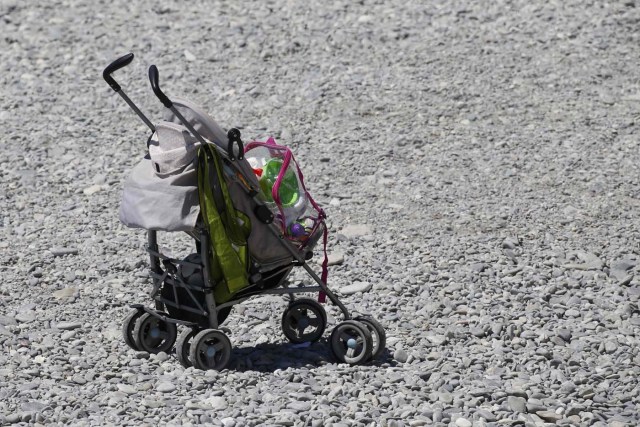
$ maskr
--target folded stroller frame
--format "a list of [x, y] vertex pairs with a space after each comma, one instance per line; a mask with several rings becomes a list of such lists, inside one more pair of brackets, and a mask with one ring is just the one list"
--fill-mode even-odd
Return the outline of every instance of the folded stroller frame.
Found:
[[[238, 288], [224, 287], [219, 270], [222, 263], [216, 256], [214, 233], [210, 230], [203, 211], [198, 212], [194, 228], [184, 230], [195, 240], [196, 252], [181, 260], [169, 257], [159, 250], [157, 230], [145, 225], [128, 225], [147, 229], [150, 278], [153, 285], [150, 295], [155, 304], [154, 308], [139, 304], [131, 304], [132, 310], [123, 323], [124, 342], [133, 349], [150, 353], [169, 352], [174, 348], [178, 361], [186, 367], [221, 370], [227, 366], [232, 354], [231, 342], [227, 336], [231, 331], [221, 327], [233, 306], [257, 295], [289, 295], [290, 301], [280, 321], [287, 340], [294, 343], [313, 342], [321, 339], [327, 325], [327, 316], [323, 306], [325, 295], [340, 311], [345, 319], [332, 330], [329, 342], [334, 357], [341, 363], [364, 364], [378, 357], [385, 348], [385, 331], [379, 323], [369, 316], [352, 317], [349, 311], [326, 285], [326, 229], [323, 221], [324, 213], [320, 208], [320, 222], [311, 231], [303, 244], [288, 239], [279, 224], [279, 218], [265, 201], [255, 176], [245, 159], [245, 150], [239, 130], [232, 128], [225, 135], [207, 115], [204, 120], [214, 136], [202, 137], [203, 127], [195, 123], [191, 114], [200, 111], [188, 102], [173, 101], [160, 89], [158, 69], [153, 64], [149, 69], [149, 78], [154, 94], [171, 113], [176, 125], [187, 129], [182, 132], [199, 144], [200, 159], [207, 153], [221, 160], [207, 164], [215, 172], [214, 165], [228, 172], [225, 177], [234, 177], [234, 191], [227, 190], [233, 203], [234, 214], [241, 204], [248, 215], [251, 232], [260, 238], [257, 244], [272, 242], [276, 253], [280, 254], [276, 261], [263, 262], [258, 254], [246, 255], [246, 284]], [[130, 53], [119, 58], [104, 69], [103, 78], [125, 101], [153, 132], [147, 144], [160, 134], [162, 123], [154, 125], [127, 96], [111, 74], [132, 62], [134, 55]], [[325, 258], [322, 277], [318, 276], [306, 262], [313, 256], [312, 249], [322, 237], [325, 248]], [[318, 285], [291, 287], [287, 278], [294, 267], [302, 267]], [[318, 301], [310, 298], [296, 298], [297, 293], [319, 293]], [[216, 194], [207, 194], [199, 184], [201, 206], [204, 198], [215, 198]], [[149, 160], [139, 166], [147, 173], [155, 172]], [[225, 183], [207, 182], [214, 193]], [[178, 338], [177, 325], [183, 325], [184, 329]], [[262, 235], [253, 231], [257, 227], [265, 230]], [[140, 214], [140, 223], [145, 221], [145, 214]], [[255, 247], [250, 239], [247, 246]]]

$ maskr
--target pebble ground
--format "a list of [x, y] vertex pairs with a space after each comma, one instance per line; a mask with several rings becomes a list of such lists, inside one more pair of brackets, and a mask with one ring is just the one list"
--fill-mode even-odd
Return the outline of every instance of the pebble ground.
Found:
[[[0, 277], [0, 424], [302, 426], [543, 425], [623, 426], [640, 424], [640, 345], [638, 208], [640, 204], [638, 123], [640, 104], [640, 5], [635, 1], [334, 1], [79, 1], [26, 2], [2, 0], [0, 4]], [[159, 67], [161, 84], [168, 96], [183, 96], [204, 105], [224, 127], [240, 126], [246, 140], [271, 135], [294, 149], [310, 188], [329, 214], [332, 267], [329, 284], [353, 310], [373, 315], [387, 327], [387, 350], [376, 363], [358, 368], [334, 363], [325, 339], [305, 348], [287, 343], [278, 326], [285, 303], [280, 297], [260, 297], [234, 310], [227, 323], [235, 349], [229, 370], [209, 373], [181, 367], [173, 354], [147, 355], [126, 348], [119, 327], [131, 303], [148, 302], [144, 231], [123, 228], [116, 216], [125, 175], [144, 153], [148, 130], [100, 77], [105, 65], [130, 50], [137, 55], [132, 65], [115, 75], [132, 99], [155, 121], [163, 111], [150, 89], [145, 71], [153, 62]], [[187, 236], [162, 235], [161, 244], [189, 253]], [[329, 307], [329, 329], [339, 321], [338, 311]], [[309, 281], [297, 272], [292, 281]]]

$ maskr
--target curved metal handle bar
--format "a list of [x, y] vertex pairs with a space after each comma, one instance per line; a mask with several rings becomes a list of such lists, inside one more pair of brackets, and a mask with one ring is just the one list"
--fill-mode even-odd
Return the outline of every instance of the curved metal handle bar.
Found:
[[122, 56], [114, 61], [105, 68], [103, 72], [103, 78], [115, 92], [119, 92], [121, 89], [120, 85], [115, 81], [111, 75], [114, 72], [130, 64], [134, 58], [134, 53], [129, 53]]
[[149, 69], [149, 79], [154, 93], [163, 104], [166, 108], [171, 108], [173, 105], [172, 101], [164, 94], [160, 88], [159, 83], [159, 73], [157, 68], [155, 65], [151, 65]]

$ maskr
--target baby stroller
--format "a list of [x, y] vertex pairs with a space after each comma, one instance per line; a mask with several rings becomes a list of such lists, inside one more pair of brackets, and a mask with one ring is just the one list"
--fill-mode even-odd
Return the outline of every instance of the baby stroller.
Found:
[[[347, 309], [327, 286], [327, 231], [324, 221], [325, 215], [306, 189], [302, 174], [290, 150], [275, 143], [273, 139], [244, 145], [239, 130], [233, 128], [226, 132], [198, 106], [187, 101], [168, 98], [159, 87], [159, 72], [154, 64], [149, 69], [149, 78], [154, 93], [168, 110], [165, 120], [152, 124], [123, 91], [111, 74], [128, 65], [135, 57], [130, 53], [115, 60], [103, 71], [103, 77], [113, 90], [120, 95], [153, 132], [147, 142], [148, 153], [134, 168], [125, 182], [119, 218], [126, 226], [147, 229], [150, 271], [153, 287], [150, 294], [156, 306], [134, 304], [123, 324], [124, 342], [133, 349], [151, 353], [170, 352], [175, 345], [176, 358], [186, 367], [221, 370], [228, 364], [232, 351], [228, 328], [221, 327], [234, 305], [258, 295], [273, 294], [289, 295], [289, 302], [280, 321], [284, 334], [292, 343], [315, 342], [323, 336], [327, 323], [327, 316], [322, 304], [326, 297], [343, 312], [344, 320], [333, 328], [329, 341], [331, 350], [337, 361], [350, 364], [363, 364], [379, 356], [385, 347], [385, 331], [377, 321], [367, 316], [352, 317]], [[182, 260], [160, 252], [157, 231], [184, 232], [193, 238], [196, 251]], [[303, 267], [318, 286], [291, 286], [287, 279], [294, 267]], [[320, 278], [308, 265], [313, 249], [322, 238], [324, 248], [323, 272]], [[318, 301], [296, 295], [318, 291]], [[177, 325], [185, 328], [178, 337]]]

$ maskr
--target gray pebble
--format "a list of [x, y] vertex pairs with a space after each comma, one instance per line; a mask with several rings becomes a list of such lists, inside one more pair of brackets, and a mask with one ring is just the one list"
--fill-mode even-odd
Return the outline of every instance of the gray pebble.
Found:
[[563, 340], [568, 343], [572, 341], [571, 340], [572, 334], [570, 330], [566, 329], [560, 329], [557, 331], [557, 335]]
[[351, 295], [360, 292], [366, 292], [372, 288], [372, 284], [368, 282], [353, 282], [355, 283], [345, 286], [344, 286], [339, 289], [341, 294], [346, 295]]
[[76, 331], [74, 330], [70, 330], [72, 331], [67, 331], [61, 334], [61, 340], [64, 341], [68, 341], [75, 337], [76, 335]]
[[35, 312], [31, 311], [26, 311], [24, 312], [19, 313], [14, 317], [18, 322], [23, 323], [28, 323], [32, 322], [36, 319], [36, 315]]
[[526, 412], [526, 399], [525, 399], [521, 397], [513, 396], [509, 396], [507, 400], [508, 404], [512, 411], [516, 412], [520, 412], [522, 413]]
[[228, 405], [227, 399], [221, 396], [215, 396], [206, 400], [206, 401], [210, 406], [211, 404], [212, 409], [216, 411], [221, 411], [227, 409]]
[[393, 358], [397, 361], [401, 363], [406, 363], [408, 359], [408, 353], [403, 349], [398, 349], [393, 353]]
[[610, 354], [612, 354], [616, 352], [618, 348], [618, 345], [613, 341], [608, 341], [606, 342], [605, 343], [605, 351]]
[[154, 388], [158, 391], [162, 393], [170, 393], [176, 390], [176, 386], [174, 384], [167, 382], [161, 382]]
[[483, 409], [478, 409], [475, 413], [478, 417], [482, 418], [488, 422], [495, 422], [497, 418], [496, 417], [493, 413], [487, 410]]
[[78, 254], [78, 250], [79, 249], [75, 248], [55, 247], [50, 250], [53, 255], [55, 256], [76, 255]]
[[60, 322], [56, 324], [56, 328], [62, 330], [71, 330], [76, 329], [81, 327], [83, 325], [79, 322]]
[[539, 411], [535, 413], [543, 420], [547, 422], [555, 423], [563, 418], [563, 416], [552, 411]]
[[67, 287], [53, 292], [53, 296], [57, 299], [63, 299], [72, 297], [75, 293], [76, 292], [76, 288], [71, 287]]
[[136, 393], [137, 392], [135, 388], [131, 385], [127, 384], [118, 384], [117, 386], [118, 390], [128, 395], [131, 395]]
[[21, 421], [21, 417], [20, 414], [14, 413], [12, 414], [7, 415], [5, 419], [8, 424], [13, 424], [17, 423]]
[[1, 315], [0, 316], [0, 325], [6, 326], [11, 325], [16, 325], [17, 323], [15, 318], [9, 316]]
[[367, 225], [359, 224], [351, 224], [351, 225], [344, 226], [340, 232], [343, 235], [349, 238], [366, 236], [371, 234], [372, 232], [371, 228]]
[[341, 253], [330, 253], [328, 256], [328, 266], [340, 265], [343, 264], [344, 260], [344, 255]]
[[465, 418], [459, 417], [461, 418], [457, 418], [455, 422], [455, 425], [459, 427], [470, 427], [472, 426], [472, 422]]

